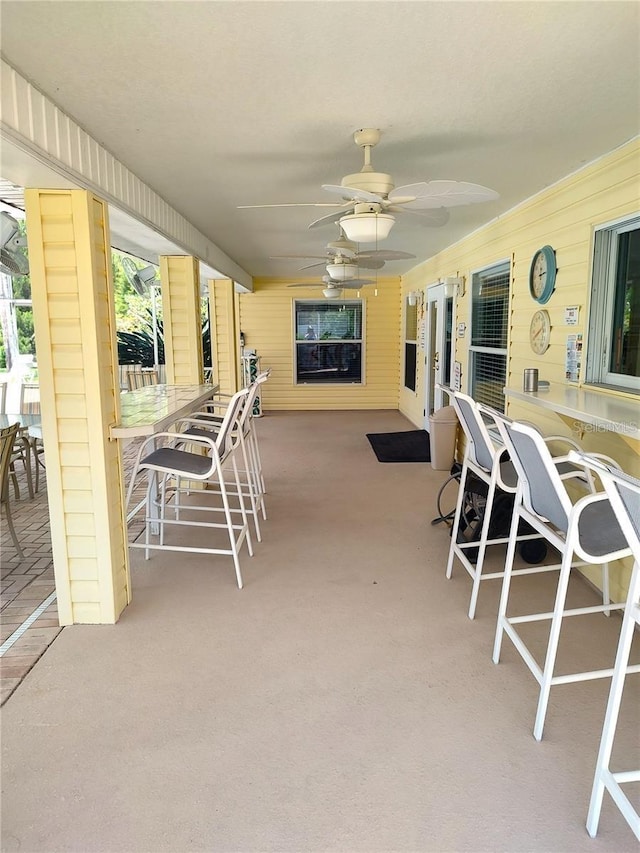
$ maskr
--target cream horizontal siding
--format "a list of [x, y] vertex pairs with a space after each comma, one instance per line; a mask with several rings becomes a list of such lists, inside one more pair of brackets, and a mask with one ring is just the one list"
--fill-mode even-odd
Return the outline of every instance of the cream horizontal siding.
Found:
[[238, 390], [238, 352], [239, 344], [236, 332], [234, 286], [232, 281], [226, 279], [209, 282], [210, 325], [212, 335], [212, 352], [214, 372], [213, 376], [214, 380], [220, 387], [221, 393], [232, 394]]
[[193, 257], [185, 256], [165, 256], [160, 258], [160, 265], [165, 341], [165, 354], [167, 381], [171, 384], [186, 385], [202, 383], [203, 372], [202, 331], [200, 309], [198, 261]]
[[[466, 336], [461, 339], [454, 336], [455, 358], [462, 363], [462, 389], [468, 392], [471, 294], [471, 274], [474, 270], [507, 259], [511, 260], [513, 280], [509, 314], [508, 385], [521, 387], [524, 367], [537, 367], [541, 378], [556, 382], [565, 382], [565, 357], [567, 334], [583, 333], [583, 354], [588, 349], [587, 328], [591, 275], [593, 235], [595, 227], [632, 215], [640, 210], [640, 140], [636, 139], [563, 180], [451, 247], [410, 271], [402, 280], [402, 296], [449, 276], [462, 275], [466, 277], [466, 295], [457, 299], [456, 321], [467, 323]], [[535, 422], [546, 434], [572, 435], [580, 438], [585, 449], [610, 454], [627, 470], [640, 476], [640, 448], [627, 442], [619, 435], [594, 431], [578, 435], [562, 417], [525, 403], [513, 402], [507, 407], [510, 416]], [[530, 297], [528, 279], [531, 260], [535, 250], [548, 243], [556, 250], [557, 275], [556, 290], [547, 304], [541, 307]], [[529, 327], [532, 315], [539, 307], [548, 310], [552, 326], [550, 347], [542, 356], [536, 356], [529, 346]], [[401, 411], [418, 426], [422, 424], [424, 404], [424, 372], [419, 365], [421, 373], [416, 395], [401, 394]], [[622, 594], [628, 581], [628, 566], [612, 581], [613, 596]], [[580, 306], [578, 326], [564, 326], [564, 309], [571, 306]], [[597, 570], [586, 574], [595, 582], [599, 583]]]
[[[294, 375], [294, 350], [293, 305], [295, 299], [324, 299], [318, 287], [292, 289], [287, 286], [295, 280], [255, 279], [253, 294], [240, 294], [240, 327], [245, 334], [247, 347], [255, 349], [260, 357], [262, 370], [270, 366], [272, 374], [264, 388], [262, 403], [264, 410], [307, 410], [398, 409], [398, 371], [400, 349], [399, 334], [399, 277], [379, 278], [377, 290], [372, 286], [363, 288], [359, 293], [365, 304], [364, 353], [365, 381], [364, 385], [296, 385]], [[357, 290], [351, 295], [345, 292], [344, 299], [357, 298]]]

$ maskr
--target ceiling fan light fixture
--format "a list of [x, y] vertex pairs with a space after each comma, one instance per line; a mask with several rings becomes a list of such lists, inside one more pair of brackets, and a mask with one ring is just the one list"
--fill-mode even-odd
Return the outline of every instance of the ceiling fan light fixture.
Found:
[[359, 243], [376, 243], [387, 238], [395, 222], [395, 218], [390, 214], [370, 212], [366, 213], [356, 213], [342, 217], [340, 221], [340, 225], [349, 240]]
[[332, 279], [338, 281], [346, 281], [355, 278], [358, 272], [358, 268], [357, 264], [345, 263], [328, 263], [326, 267], [327, 272]]
[[326, 298], [337, 298], [341, 296], [342, 292], [341, 288], [332, 287], [328, 287], [323, 289], [323, 293]]

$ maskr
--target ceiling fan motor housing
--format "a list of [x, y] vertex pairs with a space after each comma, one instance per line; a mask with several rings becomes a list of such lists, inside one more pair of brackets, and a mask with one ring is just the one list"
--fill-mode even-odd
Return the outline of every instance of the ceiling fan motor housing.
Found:
[[389, 174], [363, 170], [359, 172], [343, 177], [341, 181], [342, 186], [369, 192], [385, 197], [394, 189], [394, 184]]

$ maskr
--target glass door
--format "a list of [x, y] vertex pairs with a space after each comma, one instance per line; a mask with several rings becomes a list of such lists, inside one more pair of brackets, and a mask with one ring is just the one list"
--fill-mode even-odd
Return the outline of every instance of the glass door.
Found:
[[449, 395], [439, 389], [437, 385], [450, 386], [452, 363], [452, 348], [454, 321], [454, 300], [452, 295], [447, 295], [445, 283], [433, 285], [427, 288], [427, 333], [425, 383], [425, 413], [424, 428], [428, 430], [430, 414], [449, 404]]

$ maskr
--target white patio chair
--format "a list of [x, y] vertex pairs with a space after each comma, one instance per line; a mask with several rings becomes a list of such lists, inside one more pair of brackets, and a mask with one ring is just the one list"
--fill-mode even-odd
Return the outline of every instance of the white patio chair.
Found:
[[[540, 686], [539, 696], [533, 734], [537, 741], [542, 737], [551, 686], [612, 676], [613, 668], [592, 670], [560, 675], [554, 674], [562, 622], [564, 618], [625, 608], [623, 603], [612, 603], [607, 599], [600, 605], [566, 609], [566, 600], [571, 568], [587, 565], [603, 565], [603, 572], [608, 571], [608, 562], [630, 555], [631, 551], [606, 494], [601, 492], [580, 497], [573, 503], [546, 444], [538, 432], [529, 425], [496, 418], [500, 430], [518, 475], [518, 482], [498, 615], [493, 661], [499, 663], [503, 633], [507, 634]], [[560, 552], [563, 561], [557, 566], [559, 573], [553, 612], [533, 613], [516, 617], [507, 615], [516, 544], [516, 533], [521, 519], [526, 522]], [[547, 620], [551, 622], [543, 667], [539, 665], [515, 627], [521, 624]], [[569, 459], [574, 462], [579, 457], [575, 453]], [[640, 671], [639, 665], [628, 671]]]
[[[131, 548], [144, 548], [147, 560], [151, 549], [228, 555], [232, 556], [239, 589], [243, 586], [238, 554], [245, 539], [249, 555], [253, 554], [247, 514], [235, 455], [240, 444], [237, 422], [248, 393], [246, 388], [235, 395], [228, 407], [215, 439], [209, 434], [203, 435], [162, 432], [149, 437], [140, 445], [127, 493], [127, 522], [133, 521], [139, 512], [144, 510], [144, 541], [129, 542]], [[166, 529], [179, 526], [194, 528], [224, 528], [227, 532], [230, 547], [189, 546], [180, 544], [169, 544], [165, 541]], [[129, 510], [138, 478], [141, 473], [149, 477], [145, 497]], [[223, 469], [226, 463], [230, 463], [233, 474], [234, 490], [231, 496], [227, 488]], [[240, 519], [235, 522], [230, 500], [234, 496], [238, 499]], [[192, 482], [217, 485], [215, 492], [207, 489], [193, 490]], [[207, 518], [224, 516], [224, 521], [196, 520], [191, 516], [199, 516]], [[222, 506], [212, 504], [210, 498], [221, 498]], [[194, 450], [185, 450], [190, 445]], [[185, 503], [185, 496], [191, 499]]]
[[[459, 421], [467, 438], [453, 524], [446, 573], [447, 579], [452, 577], [454, 561], [456, 556], [472, 579], [472, 589], [468, 615], [470, 619], [474, 619], [481, 581], [502, 578], [505, 570], [483, 572], [487, 546], [506, 544], [510, 540], [508, 535], [491, 535], [496, 496], [502, 491], [515, 496], [517, 475], [506, 448], [491, 435], [483, 414], [487, 416], [495, 431], [494, 410], [476, 403], [471, 397], [460, 392], [450, 392]], [[476, 477], [487, 487], [486, 500], [482, 512], [481, 532], [479, 539], [468, 541], [461, 540], [459, 532], [464, 513], [464, 499], [472, 475]], [[519, 533], [516, 541], [520, 543], [531, 542], [528, 548], [534, 562], [540, 562], [546, 553], [535, 546], [535, 540], [541, 540], [539, 533]], [[557, 465], [562, 474], [573, 476], [576, 468], [563, 457], [557, 457]], [[557, 436], [552, 436], [544, 440], [550, 442], [565, 441], [571, 447], [578, 447], [572, 440]], [[527, 574], [541, 571], [540, 567], [513, 570], [513, 574]], [[474, 561], [470, 555], [477, 555]]]
[[634, 557], [634, 565], [628, 590], [620, 635], [597, 760], [586, 826], [590, 836], [595, 838], [598, 828], [604, 793], [606, 789], [640, 842], [640, 815], [621, 786], [633, 782], [640, 782], [640, 770], [611, 771], [611, 759], [619, 713], [634, 633], [640, 625], [640, 481], [606, 466], [582, 454], [577, 461], [591, 468], [600, 478], [620, 526]]

